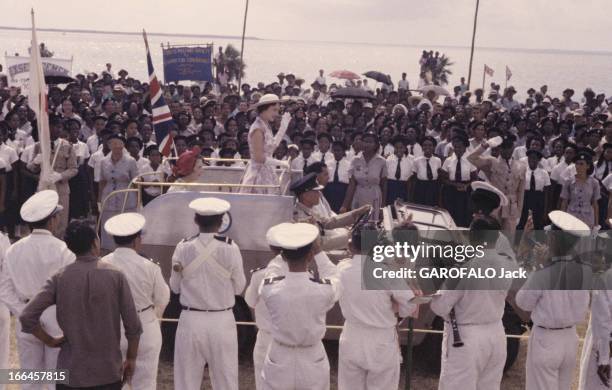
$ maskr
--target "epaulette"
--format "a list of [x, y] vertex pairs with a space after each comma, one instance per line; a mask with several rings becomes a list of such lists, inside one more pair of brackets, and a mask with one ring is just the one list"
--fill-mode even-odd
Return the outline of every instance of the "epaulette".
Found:
[[331, 285], [331, 280], [327, 279], [324, 279], [310, 278], [310, 280], [316, 283], [322, 284], [326, 284]]
[[275, 276], [277, 277], [269, 278], [265, 279], [264, 281], [264, 285], [269, 285], [281, 280], [282, 280], [286, 277], [284, 276]]
[[260, 267], [250, 270], [251, 275], [252, 274], [261, 270], [266, 269], [267, 266], [264, 266]]
[[228, 244], [230, 244], [232, 243], [232, 239], [228, 237], [215, 235], [214, 238], [217, 240], [224, 242]]

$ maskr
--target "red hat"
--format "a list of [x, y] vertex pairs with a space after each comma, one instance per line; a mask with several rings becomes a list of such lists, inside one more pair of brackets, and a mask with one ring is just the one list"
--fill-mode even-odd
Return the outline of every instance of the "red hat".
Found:
[[184, 152], [180, 155], [175, 166], [173, 168], [173, 173], [175, 177], [183, 177], [188, 175], [192, 173], [194, 169], [196, 162], [199, 157], [201, 152], [200, 148], [196, 146], [191, 149]]

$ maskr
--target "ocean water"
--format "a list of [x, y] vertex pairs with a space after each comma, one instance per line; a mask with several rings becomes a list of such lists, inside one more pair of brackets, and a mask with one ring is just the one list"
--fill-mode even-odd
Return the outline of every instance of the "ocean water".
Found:
[[[359, 73], [375, 70], [390, 74], [395, 83], [399, 80], [402, 72], [406, 72], [412, 89], [417, 84], [419, 67], [418, 62], [422, 50], [437, 50], [448, 55], [453, 63], [449, 89], [458, 84], [461, 76], [467, 77], [469, 60], [469, 48], [403, 46], [391, 45], [263, 40], [245, 40], [244, 60], [247, 65], [245, 81], [250, 83], [274, 81], [278, 72], [291, 72], [305, 79], [308, 84], [316, 78], [319, 69], [324, 69], [328, 73], [334, 70], [346, 69]], [[538, 88], [545, 83], [549, 86], [549, 93], [558, 96], [564, 88], [574, 88], [578, 97], [587, 86], [607, 95], [612, 94], [612, 52], [576, 52], [566, 51], [476, 48], [471, 85], [472, 89], [482, 86], [483, 67], [485, 63], [496, 71], [493, 77], [487, 77], [486, 89], [492, 80], [504, 87], [506, 64], [514, 74], [508, 84], [515, 86], [520, 96], [525, 96], [528, 87]], [[37, 39], [54, 52], [56, 57], [67, 58], [73, 57], [73, 75], [88, 71], [100, 72], [108, 61], [112, 63], [114, 72], [124, 67], [133, 77], [146, 81], [147, 73], [144, 43], [140, 35], [40, 32]], [[218, 46], [230, 43], [240, 49], [240, 39], [210, 39], [199, 37], [183, 37], [149, 36], [149, 42], [157, 75], [163, 79], [161, 42], [169, 42], [173, 44], [214, 43], [216, 52]], [[0, 53], [27, 55], [31, 32], [0, 30]], [[328, 84], [334, 79], [327, 77]], [[0, 62], [5, 63], [3, 55]]]

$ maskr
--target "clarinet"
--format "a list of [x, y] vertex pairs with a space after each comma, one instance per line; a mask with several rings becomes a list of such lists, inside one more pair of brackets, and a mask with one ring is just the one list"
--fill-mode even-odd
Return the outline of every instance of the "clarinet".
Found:
[[461, 338], [457, 322], [455, 313], [454, 308], [450, 310], [449, 316], [453, 334], [453, 347], [462, 347], [464, 344], [461, 339]]

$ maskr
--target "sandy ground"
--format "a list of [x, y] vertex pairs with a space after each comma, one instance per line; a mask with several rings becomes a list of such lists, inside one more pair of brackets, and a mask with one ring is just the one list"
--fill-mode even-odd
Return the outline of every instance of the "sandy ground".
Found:
[[[524, 389], [525, 379], [525, 366], [527, 347], [527, 340], [523, 339], [521, 343], [521, 348], [519, 356], [512, 368], [504, 374], [501, 390], [515, 390]], [[429, 372], [419, 361], [419, 356], [422, 352], [417, 349], [413, 352], [414, 366], [411, 377], [411, 389], [422, 390], [433, 390], [437, 389], [438, 376]], [[242, 356], [240, 360], [239, 372], [240, 390], [254, 390], [254, 378], [252, 362], [250, 356]], [[173, 375], [172, 362], [161, 360], [159, 368], [157, 390], [173, 390]], [[327, 342], [326, 347], [330, 361], [331, 369], [331, 390], [337, 389], [336, 371], [337, 367], [337, 342]], [[15, 368], [19, 367], [14, 336], [11, 340], [11, 367]], [[406, 389], [405, 384], [405, 367], [403, 364], [400, 385], [400, 389]], [[202, 389], [211, 389], [210, 382], [206, 373], [205, 375]], [[578, 355], [575, 381], [573, 389], [577, 389], [578, 363]], [[18, 390], [18, 386], [8, 386], [8, 390]], [[578, 330], [582, 337], [585, 329], [582, 327]]]

